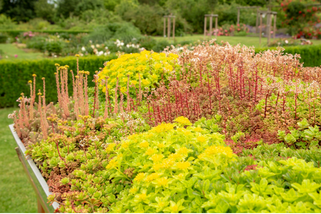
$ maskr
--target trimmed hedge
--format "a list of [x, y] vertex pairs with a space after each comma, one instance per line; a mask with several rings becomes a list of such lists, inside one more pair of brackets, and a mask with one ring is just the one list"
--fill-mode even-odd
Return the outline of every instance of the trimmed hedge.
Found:
[[30, 32], [47, 33], [49, 34], [64, 33], [76, 35], [82, 33], [89, 33], [92, 31], [85, 30], [81, 31], [73, 30], [0, 30], [0, 33], [5, 33], [10, 36], [13, 37], [15, 37], [21, 34], [22, 33], [32, 31]]
[[[6, 107], [17, 106], [17, 100], [23, 91], [26, 96], [30, 97], [30, 87], [28, 84], [28, 80], [32, 80], [32, 74], [36, 74], [36, 86], [37, 90], [43, 88], [42, 77], [45, 77], [46, 85], [46, 101], [51, 102], [57, 102], [57, 97], [55, 75], [56, 70], [55, 63], [62, 65], [69, 65], [69, 70], [73, 70], [76, 76], [77, 62], [76, 57], [67, 57], [65, 58], [33, 60], [29, 61], [25, 60], [13, 61], [0, 60], [0, 65], [0, 108]], [[95, 56], [83, 57], [79, 57], [79, 69], [82, 70], [89, 71], [88, 82], [89, 86], [95, 85], [92, 81], [93, 73], [103, 67], [104, 62], [117, 58], [116, 54], [108, 56], [103, 56], [99, 57]], [[72, 76], [69, 71], [69, 91], [72, 91]]]
[[[295, 54], [300, 54], [301, 57], [300, 62], [305, 64], [302, 65], [305, 67], [319, 67], [321, 64], [321, 45], [304, 45], [302, 46], [295, 46], [285, 47], [284, 53]], [[271, 47], [269, 48], [256, 48], [255, 51], [257, 53], [268, 50], [268, 49], [272, 50], [276, 50], [276, 47]]]

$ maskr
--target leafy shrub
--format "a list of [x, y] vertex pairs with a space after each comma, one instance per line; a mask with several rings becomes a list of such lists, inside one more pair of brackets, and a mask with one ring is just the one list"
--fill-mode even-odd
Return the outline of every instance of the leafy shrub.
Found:
[[55, 54], [59, 56], [61, 54], [65, 44], [63, 41], [58, 40], [55, 40], [47, 42], [45, 46], [45, 50], [49, 52], [48, 53], [50, 56], [54, 54]]
[[102, 43], [107, 41], [108, 40], [113, 39], [117, 39], [122, 40], [126, 43], [127, 43], [131, 42], [133, 38], [139, 39], [141, 36], [139, 29], [133, 26], [132, 24], [128, 23], [110, 23], [106, 25], [99, 26], [96, 28], [84, 39], [86, 43], [90, 41], [97, 43]]
[[[21, 92], [28, 90], [28, 81], [33, 73], [40, 77], [46, 76], [46, 81], [48, 85], [55, 86], [55, 78], [52, 72], [55, 72], [56, 68], [53, 64], [56, 62], [63, 65], [68, 64], [72, 70], [76, 70], [76, 62], [75, 57], [68, 57], [70, 58], [56, 59], [46, 59], [27, 61], [11, 61], [1, 60], [0, 65], [1, 63], [0, 83], [2, 86], [0, 89], [0, 108], [7, 107], [16, 105], [16, 100], [19, 96]], [[115, 54], [114, 55], [106, 56], [96, 57], [98, 56], [82, 57], [78, 59], [82, 65], [81, 69], [94, 71], [99, 70], [99, 67], [103, 67], [103, 62], [116, 58]], [[57, 93], [55, 87], [47, 87], [46, 94], [48, 101], [57, 101]], [[42, 81], [37, 81], [37, 87], [42, 88]], [[89, 85], [93, 85], [91, 76], [89, 76]]]
[[4, 29], [8, 30], [9, 29], [13, 29], [17, 24], [9, 17], [8, 17], [4, 14], [0, 14], [0, 29]]
[[32, 37], [27, 43], [27, 48], [41, 50], [39, 51], [44, 51], [46, 48], [46, 44], [47, 38], [42, 36], [34, 36], [36, 37]]
[[[107, 77], [109, 78], [108, 83], [108, 87], [111, 89], [115, 88], [117, 83], [117, 77], [119, 80], [119, 84], [117, 85], [124, 94], [127, 90], [127, 85], [128, 79], [127, 75], [129, 75], [129, 84], [137, 87], [141, 84], [142, 87], [152, 88], [157, 86], [157, 85], [162, 78], [165, 80], [173, 70], [177, 68], [175, 64], [178, 56], [175, 54], [169, 54], [167, 57], [165, 53], [152, 53], [148, 51], [142, 51], [141, 53], [131, 54], [126, 54], [121, 56], [117, 59], [111, 61], [107, 63], [103, 70], [99, 73], [99, 77], [102, 81]], [[100, 85], [105, 93], [106, 88], [105, 88], [103, 83]], [[136, 93], [132, 87], [130, 93], [135, 95]]]
[[9, 37], [3, 34], [0, 34], [0, 43], [6, 43], [6, 42], [8, 38]]

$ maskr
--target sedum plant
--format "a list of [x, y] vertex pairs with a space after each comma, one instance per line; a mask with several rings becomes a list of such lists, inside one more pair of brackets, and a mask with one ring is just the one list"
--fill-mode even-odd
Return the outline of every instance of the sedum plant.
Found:
[[[107, 87], [112, 89], [116, 87], [117, 81], [119, 81], [119, 85], [121, 92], [125, 93], [127, 90], [127, 84], [134, 87], [138, 88], [139, 85], [144, 88], [154, 88], [162, 79], [165, 80], [169, 77], [169, 74], [179, 67], [177, 63], [178, 55], [174, 54], [169, 54], [152, 52], [148, 51], [143, 51], [139, 53], [121, 55], [118, 59], [112, 60], [106, 63], [106, 65], [103, 69], [99, 74], [99, 79], [104, 80], [108, 77], [108, 85]], [[105, 84], [101, 83], [100, 86], [105, 93], [106, 88]], [[135, 91], [132, 87], [130, 93], [135, 94]]]

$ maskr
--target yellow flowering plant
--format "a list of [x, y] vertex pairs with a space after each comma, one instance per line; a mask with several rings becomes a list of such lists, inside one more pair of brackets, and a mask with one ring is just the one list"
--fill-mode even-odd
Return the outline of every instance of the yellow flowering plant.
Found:
[[[116, 87], [117, 77], [119, 81], [119, 86], [122, 93], [127, 93], [127, 89], [128, 75], [129, 79], [130, 92], [134, 94], [135, 90], [132, 86], [139, 89], [139, 84], [141, 84], [141, 88], [152, 88], [156, 86], [162, 78], [165, 80], [167, 80], [170, 73], [172, 73], [175, 69], [179, 68], [177, 61], [178, 55], [170, 53], [170, 54], [152, 52], [148, 51], [142, 51], [141, 53], [127, 54], [122, 55], [117, 59], [112, 60], [106, 63], [106, 65], [103, 69], [99, 74], [99, 80], [105, 80], [108, 76], [108, 88], [112, 89]], [[106, 89], [105, 84], [101, 81], [100, 87], [104, 93]]]
[[[132, 181], [132, 188], [124, 190], [124, 198], [111, 206], [111, 210], [118, 211], [120, 206], [122, 212], [126, 210], [132, 212], [139, 210], [141, 212], [170, 212], [189, 211], [187, 208], [193, 199], [190, 195], [190, 191], [194, 191], [192, 187], [196, 180], [194, 179], [209, 179], [214, 181], [226, 166], [236, 158], [236, 156], [229, 147], [225, 146], [224, 140], [224, 136], [217, 133], [212, 134], [198, 127], [193, 127], [189, 120], [181, 116], [175, 120], [176, 124], [164, 123], [159, 125], [146, 132], [130, 136], [120, 144], [126, 144], [115, 150], [113, 145], [109, 145], [106, 149], [107, 153], [114, 158], [108, 163], [107, 168], [110, 179], [119, 180], [128, 180]], [[127, 178], [122, 172], [128, 169], [133, 169], [134, 173], [131, 178]], [[180, 197], [178, 201], [175, 198], [179, 192], [183, 196], [184, 194], [188, 196], [185, 200]], [[127, 203], [123, 203], [126, 199]]]

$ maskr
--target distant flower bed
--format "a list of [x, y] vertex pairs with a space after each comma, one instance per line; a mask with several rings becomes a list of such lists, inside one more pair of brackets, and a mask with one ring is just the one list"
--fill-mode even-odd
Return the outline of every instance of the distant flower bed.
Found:
[[269, 47], [276, 47], [280, 46], [282, 47], [287, 46], [291, 46], [308, 45], [312, 45], [312, 42], [310, 40], [300, 39], [302, 40], [298, 39], [283, 38], [279, 38], [281, 39], [273, 40], [269, 45]]

